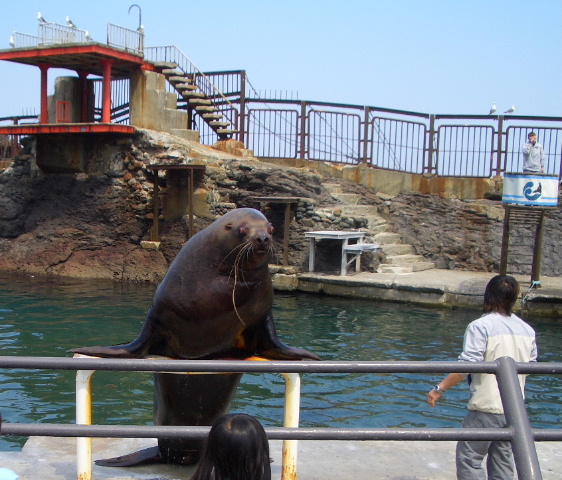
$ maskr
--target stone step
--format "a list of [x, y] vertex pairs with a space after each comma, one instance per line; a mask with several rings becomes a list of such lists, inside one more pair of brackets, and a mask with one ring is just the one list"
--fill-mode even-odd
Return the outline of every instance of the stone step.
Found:
[[195, 107], [195, 110], [198, 112], [207, 112], [209, 113], [218, 111], [216, 110], [218, 109], [214, 106], [209, 106], [199, 105]]
[[403, 274], [416, 272], [430, 270], [436, 267], [433, 262], [422, 262], [418, 263], [404, 265], [400, 265], [380, 264], [377, 270], [377, 273], [386, 273]]
[[188, 83], [189, 85], [190, 81], [189, 78], [186, 76], [180, 75], [176, 75], [178, 76], [171, 76], [167, 77], [169, 82], [174, 84], [178, 83], [181, 84]]
[[181, 94], [184, 99], [199, 98], [206, 98], [206, 95], [202, 92], [201, 92], [194, 90], [185, 90], [181, 92]]
[[215, 130], [218, 135], [231, 135], [235, 133], [238, 133], [238, 130], [234, 129], [219, 129]]
[[179, 83], [175, 85], [175, 89], [181, 92], [185, 90], [194, 91], [198, 90], [198, 87], [190, 83]]
[[182, 71], [182, 70], [174, 68], [164, 68], [162, 71], [162, 73], [168, 77], [168, 76], [172, 77], [174, 76], [178, 76], [185, 77], [185, 72]]
[[396, 244], [401, 243], [401, 237], [399, 234], [392, 232], [387, 231], [383, 231], [383, 232], [377, 234], [374, 239], [377, 243], [382, 244]]
[[425, 262], [425, 258], [421, 255], [409, 254], [407, 255], [390, 255], [386, 256], [385, 263], [396, 265], [408, 264]]
[[177, 63], [174, 62], [158, 61], [153, 62], [153, 63], [156, 68], [163, 69], [174, 69], [178, 67]]
[[415, 254], [414, 250], [412, 245], [404, 244], [381, 244], [381, 248], [386, 255], [396, 256], [405, 255], [411, 255]]
[[212, 101], [204, 98], [192, 98], [188, 101], [191, 107], [192, 106], [208, 106], [212, 105]]
[[332, 193], [333, 196], [339, 200], [344, 204], [349, 205], [357, 205], [361, 202], [362, 196], [358, 194], [344, 193]]
[[208, 121], [215, 120], [220, 120], [222, 117], [222, 115], [217, 113], [205, 113], [201, 116], [206, 120], [210, 120]]
[[[341, 207], [343, 213], [344, 211], [346, 215], [353, 216], [373, 216], [378, 217], [379, 215], [377, 206], [367, 205], [346, 205]], [[339, 206], [335, 206], [336, 209]]]
[[226, 121], [209, 121], [208, 124], [212, 127], [226, 127], [230, 125], [230, 122]]
[[330, 193], [332, 194], [336, 193], [343, 193], [343, 189], [341, 185], [337, 183], [323, 183], [323, 187]]

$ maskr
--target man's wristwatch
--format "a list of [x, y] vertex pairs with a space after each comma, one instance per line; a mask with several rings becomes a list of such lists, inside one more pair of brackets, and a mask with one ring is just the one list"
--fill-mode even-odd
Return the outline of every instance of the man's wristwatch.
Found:
[[441, 388], [439, 384], [435, 386], [434, 389], [437, 393], [443, 394], [446, 392], [442, 389]]

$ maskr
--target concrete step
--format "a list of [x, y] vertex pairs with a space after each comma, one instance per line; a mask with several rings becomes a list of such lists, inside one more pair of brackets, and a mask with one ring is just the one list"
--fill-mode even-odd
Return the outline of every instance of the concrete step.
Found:
[[167, 77], [169, 82], [175, 84], [179, 84], [190, 83], [190, 81], [188, 77], [183, 75], [178, 75], [174, 76], [171, 76]]
[[201, 92], [194, 90], [184, 90], [180, 93], [184, 99], [199, 98], [206, 98], [206, 95], [202, 92]]
[[162, 71], [163, 74], [167, 76], [180, 76], [184, 77], [185, 76], [185, 72], [182, 71], [182, 70], [174, 68], [164, 68]]
[[391, 273], [400, 274], [411, 273], [429, 270], [436, 268], [433, 262], [421, 262], [412, 264], [404, 265], [380, 264], [377, 270], [377, 273]]
[[219, 135], [232, 135], [230, 134], [238, 133], [238, 130], [234, 129], [217, 129], [216, 132]]
[[212, 127], [228, 127], [230, 124], [230, 122], [226, 121], [209, 121], [208, 124]]
[[179, 83], [175, 85], [175, 89], [181, 92], [185, 91], [186, 90], [193, 91], [197, 91], [198, 89], [198, 87], [190, 83]]
[[190, 98], [189, 101], [190, 106], [208, 106], [212, 105], [212, 101], [205, 98]]
[[207, 112], [209, 113], [218, 111], [217, 110], [217, 108], [215, 106], [211, 106], [199, 105], [195, 107], [195, 109], [198, 113], [201, 112]]
[[217, 113], [205, 113], [201, 116], [206, 120], [210, 121], [215, 120], [220, 120], [222, 117], [222, 115]]
[[362, 196], [358, 194], [342, 193], [332, 193], [332, 195], [346, 205], [357, 205], [361, 202]]
[[394, 256], [405, 255], [411, 255], [415, 254], [414, 250], [412, 246], [407, 244], [381, 244], [381, 248], [386, 255]]
[[412, 264], [413, 263], [425, 262], [425, 258], [421, 255], [410, 254], [408, 255], [387, 255], [385, 263], [396, 265]]
[[377, 243], [382, 244], [396, 244], [401, 243], [401, 236], [398, 234], [393, 232], [385, 231], [384, 232], [378, 233], [375, 237], [374, 239]]
[[156, 68], [163, 69], [174, 69], [178, 67], [178, 64], [174, 62], [158, 61], [154, 62], [153, 63]]
[[323, 183], [323, 187], [330, 193], [332, 194], [343, 193], [343, 189], [341, 185], [337, 183]]

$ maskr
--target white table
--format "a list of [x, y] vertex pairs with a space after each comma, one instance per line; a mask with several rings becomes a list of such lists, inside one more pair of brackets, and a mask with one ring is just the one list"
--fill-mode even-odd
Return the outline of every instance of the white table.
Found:
[[[340, 275], [345, 276], [347, 272], [347, 264], [348, 266], [346, 247], [348, 247], [350, 239], [356, 239], [358, 244], [362, 244], [366, 232], [354, 231], [313, 231], [309, 232], [305, 232], [305, 238], [309, 238], [310, 243], [309, 266], [309, 272], [314, 272], [315, 252], [315, 246], [316, 240], [325, 239], [338, 240], [342, 240], [341, 263]], [[359, 271], [360, 265], [360, 256], [356, 256], [356, 270]]]

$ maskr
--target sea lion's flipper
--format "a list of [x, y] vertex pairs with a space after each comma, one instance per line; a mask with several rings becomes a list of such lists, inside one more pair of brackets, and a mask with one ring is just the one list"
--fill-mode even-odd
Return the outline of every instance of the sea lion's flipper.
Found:
[[117, 457], [106, 459], [95, 460], [95, 464], [98, 465], [108, 467], [126, 467], [150, 464], [159, 463], [167, 463], [160, 453], [158, 446], [153, 446], [132, 453]]
[[150, 348], [154, 339], [154, 329], [150, 321], [150, 311], [141, 331], [135, 340], [128, 344], [124, 344], [109, 346], [100, 346], [84, 347], [68, 350], [69, 353], [76, 353], [90, 356], [106, 358], [140, 358], [150, 353]]
[[322, 360], [317, 355], [304, 349], [290, 347], [281, 342], [277, 335], [273, 320], [272, 312], [270, 311], [262, 323], [257, 326], [257, 331], [255, 332], [254, 343], [255, 354], [262, 356], [269, 359], [280, 360], [302, 360], [306, 359], [315, 360]]

